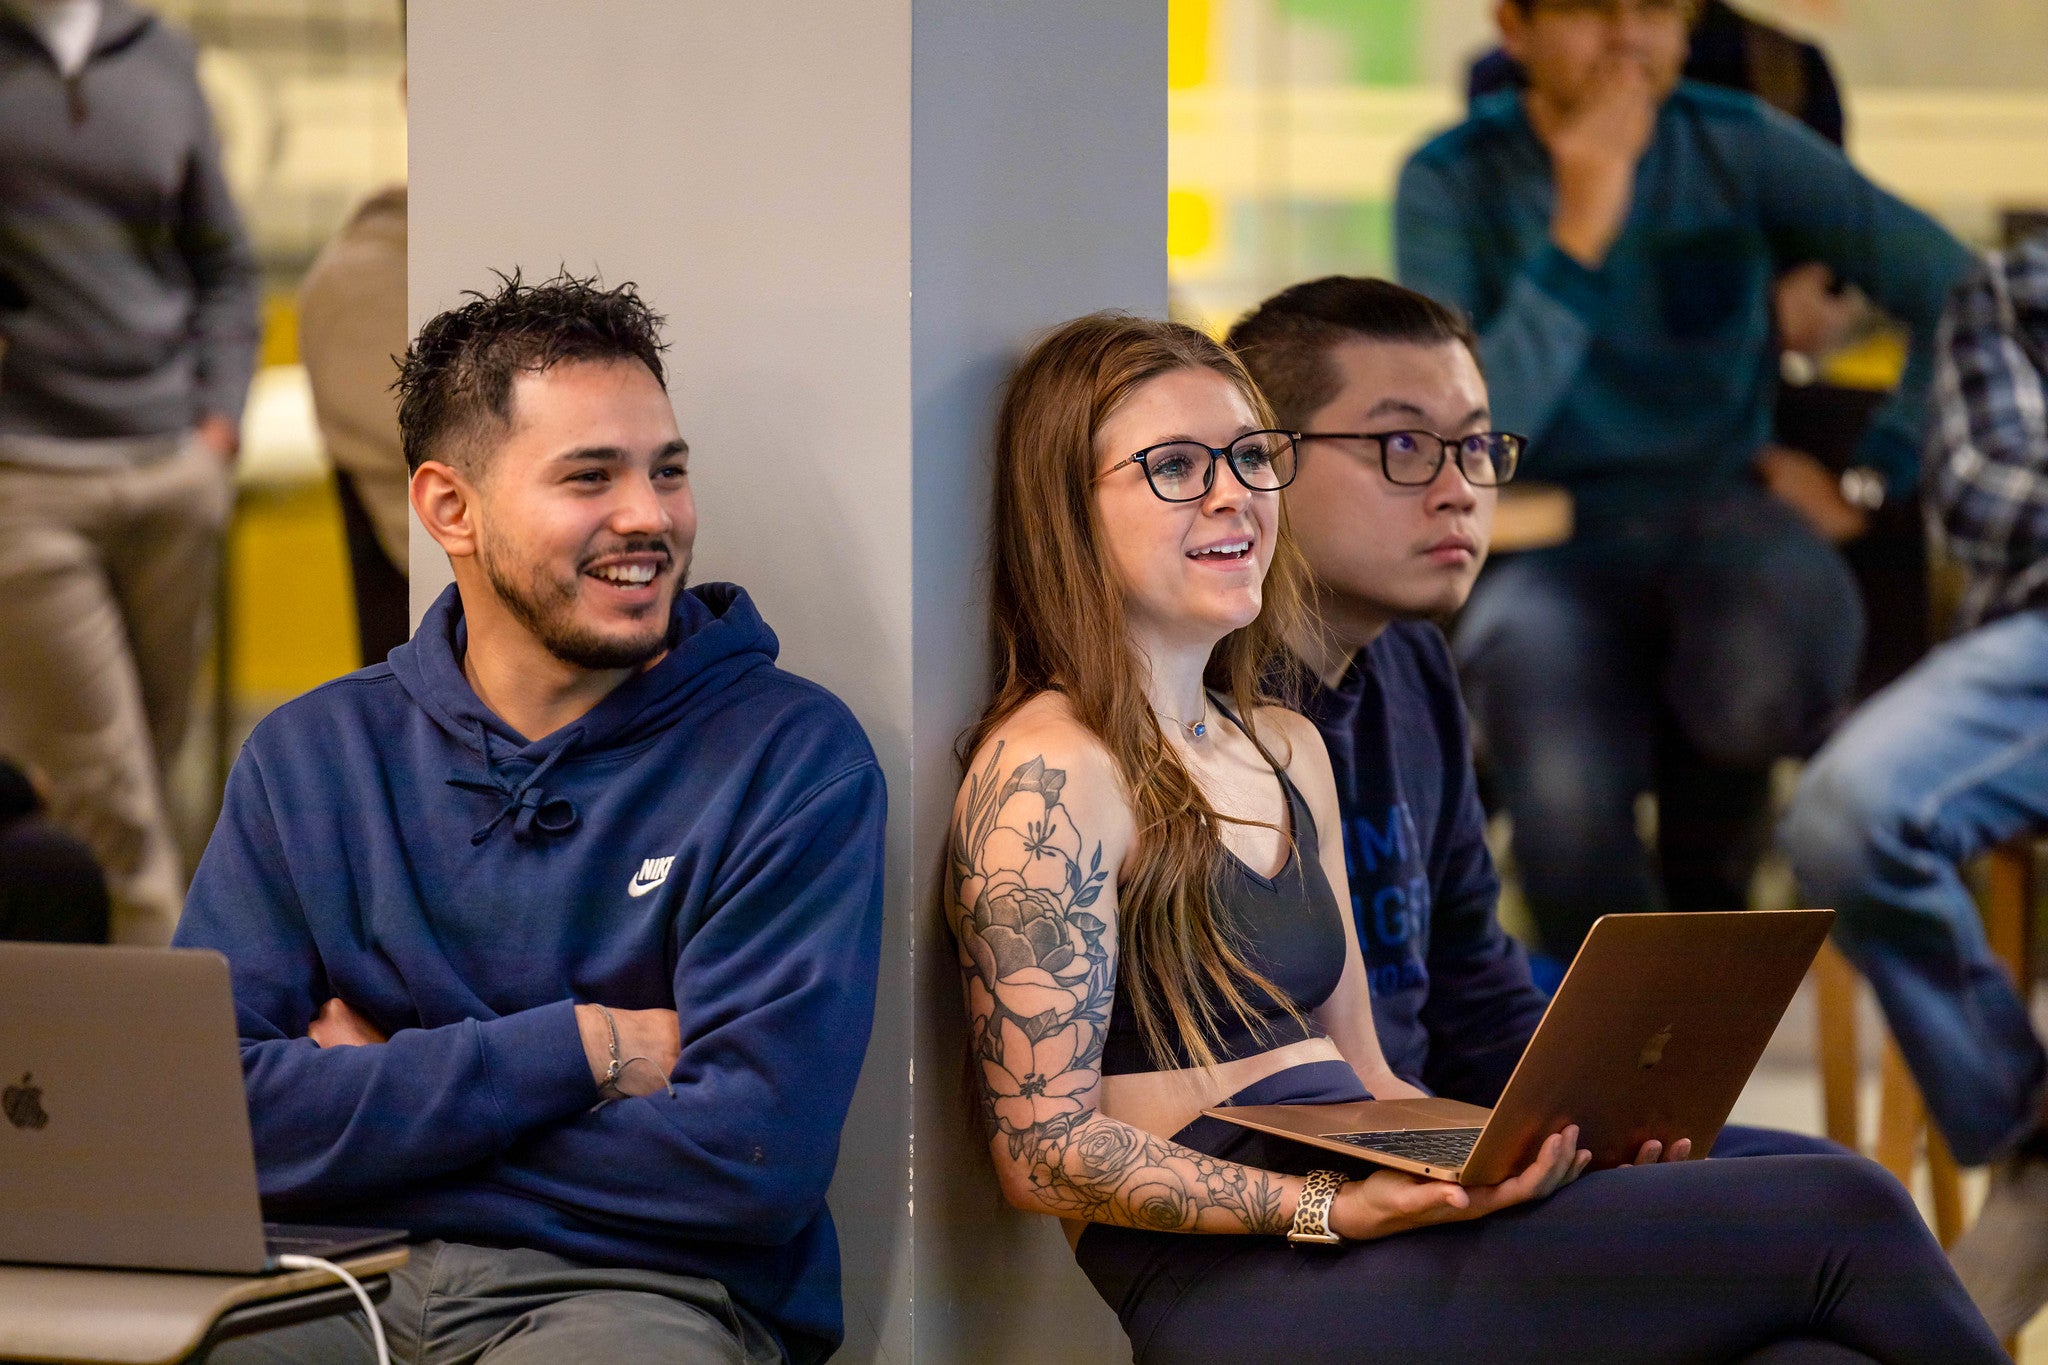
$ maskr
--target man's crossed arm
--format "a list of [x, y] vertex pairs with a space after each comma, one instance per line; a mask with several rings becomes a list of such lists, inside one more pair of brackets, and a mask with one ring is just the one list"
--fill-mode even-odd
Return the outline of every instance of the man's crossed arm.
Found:
[[[592, 1004], [578, 1004], [575, 1008], [577, 1026], [595, 1085], [602, 1087], [609, 1081], [613, 1092], [620, 1097], [633, 1097], [664, 1089], [681, 1053], [679, 1017], [675, 1011], [664, 1009], [614, 1009]], [[306, 1033], [321, 1048], [386, 1044], [389, 1038], [338, 995], [323, 1004]], [[614, 1079], [611, 1074], [614, 1045], [623, 1068]]]
[[[343, 870], [289, 866], [260, 763], [247, 751], [232, 775], [222, 817], [197, 876], [178, 942], [230, 954], [262, 1194], [288, 1211], [379, 1199], [447, 1180], [525, 1197], [602, 1223], [768, 1245], [793, 1237], [820, 1208], [871, 1025], [880, 942], [883, 779], [864, 749], [858, 761], [824, 777], [802, 798], [736, 834], [701, 905], [694, 906], [672, 970], [678, 1009], [612, 1009], [622, 1058], [648, 1057], [618, 1077], [629, 1100], [597, 1107], [612, 1051], [601, 1001], [559, 999], [508, 1012], [386, 1032], [377, 1022], [418, 1018], [417, 994], [444, 986], [465, 994], [438, 953], [397, 974], [365, 932]], [[327, 964], [353, 958], [353, 980], [331, 981]], [[308, 908], [299, 889], [335, 902]]]

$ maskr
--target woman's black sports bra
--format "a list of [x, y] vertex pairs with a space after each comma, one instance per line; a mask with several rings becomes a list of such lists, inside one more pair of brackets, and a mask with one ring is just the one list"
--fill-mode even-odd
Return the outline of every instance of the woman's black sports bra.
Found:
[[[1279, 763], [1219, 702], [1218, 710], [1250, 738], [1277, 775], [1285, 795], [1293, 839], [1289, 858], [1273, 878], [1260, 877], [1227, 849], [1214, 886], [1220, 926], [1233, 935], [1248, 963], [1261, 972], [1304, 1016], [1327, 1000], [1339, 983], [1346, 956], [1342, 912], [1320, 864], [1316, 825], [1306, 802]], [[1323, 1034], [1306, 1017], [1298, 1023], [1280, 1003], [1261, 989], [1245, 991], [1259, 1028], [1251, 1029], [1219, 1000], [1215, 1001], [1221, 1036], [1217, 1041], [1217, 1060], [1224, 1063]], [[1102, 1075], [1132, 1074], [1163, 1069], [1146, 1048], [1127, 989], [1128, 971], [1137, 965], [1127, 957], [1120, 965], [1101, 1066]], [[1193, 1067], [1195, 1061], [1176, 1044], [1177, 1055], [1166, 1066]]]

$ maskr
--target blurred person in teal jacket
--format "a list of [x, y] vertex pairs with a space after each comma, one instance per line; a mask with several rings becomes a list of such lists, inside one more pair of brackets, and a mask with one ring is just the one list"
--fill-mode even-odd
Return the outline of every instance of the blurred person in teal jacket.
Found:
[[[1573, 542], [1500, 561], [1483, 579], [1457, 630], [1456, 649], [1498, 799], [1514, 817], [1515, 852], [1545, 955], [1568, 959], [1597, 915], [1613, 911], [1738, 908], [1768, 834], [1767, 773], [1777, 757], [1810, 751], [1836, 719], [1854, 680], [1864, 628], [1857, 591], [1836, 544], [1860, 534], [1872, 509], [1914, 488], [1933, 333], [1947, 289], [1968, 266], [1968, 253], [1931, 219], [1870, 183], [1821, 137], [1750, 96], [1680, 80], [1692, 8], [1686, 0], [1504, 0], [1497, 12], [1504, 48], [1527, 72], [1527, 84], [1476, 100], [1467, 121], [1424, 145], [1401, 172], [1395, 216], [1401, 279], [1472, 318], [1498, 421], [1533, 436], [1525, 475], [1569, 488], [1578, 512]], [[1898, 390], [1874, 418], [1846, 475], [1770, 440], [1779, 361], [1771, 321], [1771, 282], [1786, 264], [1820, 261], [1909, 328], [1909, 358]], [[1666, 837], [1654, 860], [1637, 833], [1636, 799], [1656, 791]]]

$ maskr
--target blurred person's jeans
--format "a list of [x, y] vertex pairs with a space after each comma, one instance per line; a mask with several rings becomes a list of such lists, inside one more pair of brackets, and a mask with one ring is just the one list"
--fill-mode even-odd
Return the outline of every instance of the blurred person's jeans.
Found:
[[183, 742], [232, 495], [229, 472], [219, 458], [194, 439], [168, 438], [164, 457], [136, 465], [73, 469], [6, 462], [6, 438], [0, 437], [0, 731], [0, 752], [41, 769], [50, 782], [51, 818], [83, 839], [106, 871], [114, 902], [113, 937], [122, 942], [167, 943], [182, 907], [184, 877], [162, 776]]
[[2020, 833], [2048, 828], [2048, 615], [2035, 610], [1992, 623], [1943, 645], [1858, 711], [1810, 764], [1779, 835], [1809, 901], [1837, 909], [1836, 942], [1871, 983], [1932, 1114], [1960, 1162], [1973, 1165], [2001, 1155], [2041, 1124], [2048, 1059], [2034, 1033], [2021, 995], [1991, 951], [1961, 868], [1977, 855]]
[[[1745, 908], [1749, 879], [1769, 837], [1768, 770], [1779, 756], [1810, 752], [1839, 713], [1854, 679], [1864, 633], [1861, 598], [1841, 555], [1767, 492], [1743, 487], [1707, 500], [1636, 513], [1585, 518], [1572, 543], [1508, 557], [1487, 569], [1455, 631], [1454, 645], [1494, 796], [1512, 817], [1515, 862], [1543, 952], [1568, 960], [1595, 919], [1604, 913]], [[1658, 854], [1654, 859], [1637, 832], [1636, 801], [1646, 791], [1659, 797]]]

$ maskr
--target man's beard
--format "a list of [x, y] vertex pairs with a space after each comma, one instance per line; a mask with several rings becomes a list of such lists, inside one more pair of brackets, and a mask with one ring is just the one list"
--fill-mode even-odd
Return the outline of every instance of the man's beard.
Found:
[[[647, 634], [623, 637], [602, 635], [584, 628], [573, 619], [578, 581], [548, 577], [544, 568], [536, 567], [523, 584], [500, 562], [488, 541], [480, 542], [478, 560], [493, 590], [514, 616], [552, 655], [568, 664], [593, 671], [639, 668], [667, 648], [670, 621], [667, 615], [649, 625]], [[672, 554], [672, 548], [664, 541], [632, 543], [606, 553], [633, 553], [657, 550]], [[678, 594], [687, 586], [687, 565], [685, 561], [675, 589]]]

